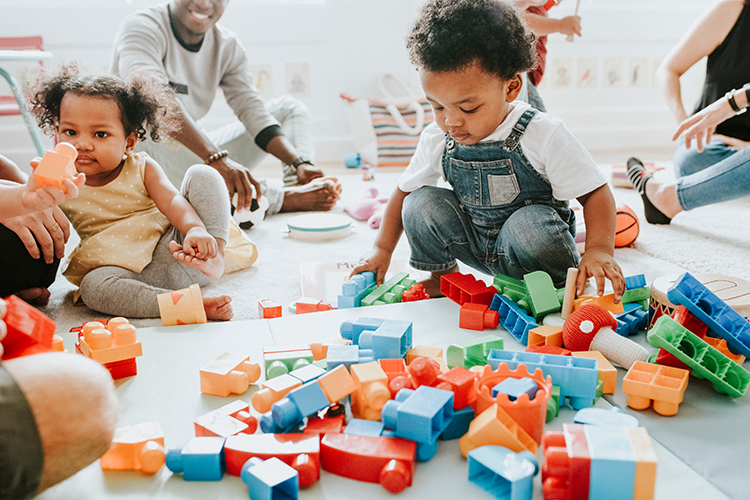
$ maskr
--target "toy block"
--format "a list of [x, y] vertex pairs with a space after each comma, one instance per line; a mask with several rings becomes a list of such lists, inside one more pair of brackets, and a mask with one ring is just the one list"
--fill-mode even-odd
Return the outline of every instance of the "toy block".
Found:
[[397, 394], [395, 399], [387, 401], [383, 407], [381, 416], [384, 424], [395, 432], [396, 436], [412, 440], [421, 443], [433, 443], [445, 429], [450, 422], [453, 412], [453, 392], [420, 385], [416, 390], [403, 389]]
[[323, 343], [310, 343], [310, 349], [313, 355], [313, 360], [318, 361], [325, 360], [327, 356], [328, 347], [332, 345], [351, 345], [351, 340], [340, 338], [334, 340]]
[[446, 361], [449, 368], [459, 366], [468, 369], [476, 365], [485, 365], [487, 357], [491, 350], [496, 349], [503, 349], [503, 339], [493, 335], [486, 336], [456, 344], [452, 344], [447, 348], [446, 357]]
[[360, 435], [365, 436], [377, 437], [382, 434], [385, 426], [383, 422], [352, 418], [347, 424], [343, 432], [346, 434]]
[[[644, 286], [644, 287], [632, 289], [626, 289], [622, 297], [621, 301], [623, 305], [631, 303], [640, 303], [645, 300], [649, 299], [651, 295], [651, 291], [649, 287]], [[642, 310], [646, 311], [647, 307]]]
[[720, 338], [705, 336], [703, 340], [733, 361], [739, 365], [743, 365], [746, 358], [743, 355], [739, 354], [732, 353], [729, 349], [725, 340]]
[[127, 359], [110, 363], [104, 363], [103, 365], [110, 373], [113, 380], [119, 380], [123, 378], [131, 377], [137, 375], [137, 366], [135, 357], [130, 359]]
[[[419, 462], [425, 462], [430, 460], [436, 455], [438, 447], [437, 440], [427, 443], [421, 443], [417, 442], [415, 458]], [[386, 428], [383, 431], [382, 436], [384, 437], [397, 438], [396, 433], [392, 430]]]
[[677, 305], [683, 305], [694, 315], [709, 327], [717, 335], [723, 338], [732, 352], [738, 353], [750, 358], [750, 323], [698, 280], [688, 273], [683, 273], [669, 290], [667, 295], [670, 301]]
[[410, 364], [415, 358], [420, 357], [426, 357], [438, 360], [439, 361], [443, 359], [443, 349], [436, 347], [417, 345], [408, 350], [406, 354], [406, 365]]
[[626, 414], [618, 408], [612, 407], [607, 409], [591, 407], [593, 408], [585, 408], [577, 412], [574, 417], [574, 423], [578, 424], [595, 425], [605, 427], [609, 426], [618, 427], [627, 427], [634, 428], [640, 425], [638, 421], [635, 417]]
[[528, 341], [528, 333], [531, 329], [541, 326], [530, 316], [514, 302], [504, 295], [496, 295], [489, 309], [497, 310], [499, 314], [500, 322], [507, 331], [518, 341], [523, 345], [527, 345]]
[[136, 330], [134, 326], [129, 324], [118, 325], [114, 334], [105, 328], [97, 329], [91, 331], [86, 335], [79, 337], [79, 347], [83, 355], [103, 364], [112, 363], [120, 361], [132, 359], [142, 355], [142, 347], [141, 342], [136, 339]]
[[525, 351], [530, 353], [549, 354], [565, 356], [571, 356], [573, 352], [562, 347], [554, 345], [538, 345], [534, 346], [528, 346]]
[[624, 310], [622, 301], [616, 304], [614, 302], [614, 293], [599, 296], [583, 295], [573, 301], [573, 312], [584, 305], [593, 304], [600, 306], [614, 314], [622, 313]]
[[745, 394], [750, 383], [750, 372], [735, 363], [711, 346], [668, 316], [662, 315], [647, 333], [647, 340], [652, 346], [663, 348], [689, 367], [694, 376], [707, 379], [717, 392], [735, 397], [740, 397]]
[[454, 396], [454, 410], [458, 410], [468, 405], [472, 405], [476, 399], [477, 395], [475, 384], [477, 374], [460, 366], [456, 366], [445, 373], [442, 373], [437, 376], [438, 385], [436, 387], [453, 392]]
[[40, 188], [49, 185], [53, 186], [61, 190], [65, 191], [63, 181], [66, 179], [72, 180], [76, 173], [75, 162], [78, 155], [76, 148], [72, 144], [65, 142], [61, 142], [55, 145], [54, 151], [46, 151], [40, 162], [33, 172], [36, 181]]
[[309, 364], [293, 370], [288, 374], [297, 379], [303, 384], [319, 378], [326, 373], [326, 370], [323, 368], [314, 364]]
[[648, 328], [648, 312], [643, 310], [638, 303], [629, 303], [623, 305], [624, 310], [621, 314], [616, 314], [615, 318], [618, 324], [616, 332], [622, 336], [626, 337], [634, 334], [641, 330], [644, 330]]
[[459, 328], [483, 331], [485, 327], [490, 328], [496, 328], [499, 323], [499, 315], [497, 311], [490, 310], [488, 306], [484, 304], [466, 302], [461, 307], [459, 313]]
[[633, 500], [653, 500], [655, 489], [658, 459], [655, 452], [650, 438], [646, 429], [642, 427], [628, 428], [627, 433], [631, 446], [633, 452], [636, 458], [636, 465]]
[[259, 379], [261, 370], [258, 364], [250, 362], [248, 356], [228, 352], [220, 355], [200, 370], [200, 384], [202, 393], [225, 397], [231, 394], [242, 394], [248, 389], [249, 385]]
[[241, 476], [243, 482], [247, 485], [250, 498], [254, 500], [275, 500], [279, 498], [293, 500], [298, 498], [300, 484], [297, 471], [277, 458], [273, 457], [266, 460], [258, 458], [251, 458], [243, 465]]
[[627, 405], [637, 410], [642, 410], [648, 408], [653, 400], [654, 411], [664, 416], [672, 416], [676, 414], [683, 399], [683, 394], [687, 387], [690, 371], [682, 369], [658, 365], [642, 362], [636, 362], [626, 374], [622, 382], [622, 392], [627, 395]]
[[372, 362], [368, 363], [351, 365], [351, 376], [357, 385], [357, 389], [352, 394], [350, 400], [351, 412], [353, 417], [369, 420], [381, 420], [381, 407], [389, 400], [391, 396], [388, 386], [388, 378], [386, 374], [377, 362]]
[[[552, 380], [538, 369], [531, 375], [526, 365], [520, 365], [510, 369], [507, 364], [501, 364], [493, 371], [490, 366], [485, 366], [477, 378], [476, 385], [477, 399], [473, 405], [477, 414], [481, 414], [488, 408], [494, 404], [500, 407], [523, 428], [530, 438], [540, 444], [547, 411], [547, 403], [552, 390]], [[492, 395], [492, 388], [507, 380], [527, 378], [534, 382], [536, 391], [533, 400], [527, 395], [521, 395], [515, 400], [511, 400], [507, 394], [500, 393], [496, 395]]]
[[[304, 427], [304, 421], [301, 420], [295, 421], [286, 427], [278, 425], [274, 419], [272, 411], [270, 411], [260, 416], [259, 426], [262, 433], [267, 434], [277, 434], [298, 433], [302, 431]], [[285, 397], [281, 402], [288, 402]]]
[[56, 324], [36, 308], [14, 295], [10, 295], [5, 299], [6, 313], [4, 319], [6, 326], [6, 334], [0, 343], [3, 345], [2, 361], [39, 353], [52, 351], [52, 339], [55, 332]]
[[[695, 316], [684, 306], [680, 305], [674, 311], [671, 315], [676, 322], [686, 328], [700, 338], [706, 341], [706, 336], [708, 330], [708, 326]], [[657, 351], [656, 363], [677, 368], [689, 369], [689, 367], [680, 361], [663, 348]], [[724, 354], [731, 358], [728, 349], [724, 350], [711, 341], [706, 342], [711, 345]], [[726, 343], [721, 339], [716, 339], [724, 342], [723, 346], [726, 347]]]
[[617, 369], [598, 351], [576, 351], [571, 353], [572, 356], [580, 358], [589, 358], [597, 360], [598, 374], [598, 379], [604, 384], [602, 389], [604, 394], [614, 394], [616, 385], [617, 373]]
[[[357, 345], [351, 344], [353, 345], [335, 345], [329, 346], [326, 359], [326, 364], [327, 370], [332, 370], [338, 366], [343, 365], [350, 369], [352, 365], [360, 363], [364, 361], [365, 356], [371, 356], [371, 351], [363, 350]], [[372, 356], [372, 360], [374, 360], [374, 356]]]
[[225, 438], [241, 433], [246, 434], [253, 434], [256, 430], [258, 425], [255, 417], [250, 414], [248, 404], [240, 400], [232, 402], [195, 419], [194, 424], [196, 437], [203, 436], [217, 436]]
[[543, 454], [545, 459], [542, 469], [543, 492], [545, 498], [563, 498], [571, 500], [588, 500], [590, 483], [590, 456], [583, 425], [563, 423], [563, 431], [548, 431], [543, 434], [542, 441]]
[[362, 299], [371, 293], [376, 288], [375, 279], [375, 274], [369, 270], [354, 276], [348, 280], [343, 282], [342, 287], [342, 294], [337, 296], [337, 309], [360, 307]]
[[379, 483], [388, 491], [396, 494], [411, 485], [415, 469], [416, 442], [398, 438], [361, 436], [350, 434], [329, 433], [324, 435], [321, 441], [321, 469], [337, 475], [364, 482]]
[[507, 276], [499, 274], [494, 277], [493, 282], [494, 287], [499, 295], [504, 295], [512, 301], [517, 303], [520, 307], [526, 311], [530, 311], [530, 299], [525, 285], [523, 281]]
[[273, 300], [269, 299], [264, 299], [258, 302], [259, 318], [268, 319], [282, 317], [282, 306], [277, 302]]
[[444, 295], [460, 305], [462, 305], [468, 302], [489, 305], [497, 291], [493, 286], [488, 286], [483, 281], [476, 279], [473, 275], [456, 272], [447, 274], [441, 276], [440, 283], [440, 292]]
[[615, 427], [602, 427], [585, 425], [584, 430], [587, 444], [589, 449], [590, 465], [589, 497], [595, 499], [632, 500], [633, 496], [635, 479], [635, 456], [632, 450], [626, 429]]
[[429, 294], [426, 294], [424, 285], [416, 283], [412, 285], [409, 289], [403, 292], [402, 297], [402, 302], [406, 302], [415, 301], [425, 300], [430, 298]]
[[469, 481], [478, 485], [496, 498], [507, 500], [531, 500], [533, 492], [533, 479], [540, 469], [535, 456], [527, 451], [516, 453], [502, 446], [487, 445], [473, 450], [468, 454], [468, 477]]
[[264, 348], [264, 358], [265, 376], [266, 380], [285, 374], [313, 363], [313, 358], [312, 351], [307, 347], [268, 347]]
[[272, 404], [280, 400], [293, 389], [302, 385], [300, 380], [288, 374], [285, 374], [266, 381], [263, 384], [262, 389], [253, 393], [251, 401], [254, 409], [260, 413], [265, 413], [271, 410]]
[[147, 474], [155, 474], [165, 464], [164, 434], [158, 422], [152, 421], [116, 429], [109, 449], [100, 459], [101, 468], [105, 470], [139, 470]]
[[505, 410], [495, 403], [482, 412], [471, 422], [469, 430], [464, 436], [459, 439], [459, 445], [462, 453], [466, 458], [471, 450], [487, 445], [494, 445], [503, 446], [515, 452], [529, 451], [535, 455], [537, 444], [515, 420], [507, 414]]
[[529, 298], [529, 304], [531, 308], [531, 314], [538, 322], [547, 314], [561, 310], [561, 304], [551, 278], [545, 271], [536, 271], [525, 275], [523, 282]]
[[320, 299], [307, 297], [302, 297], [296, 301], [295, 314], [304, 314], [332, 310], [333, 308], [331, 304]]
[[207, 320], [199, 285], [194, 284], [187, 288], [157, 295], [160, 314], [163, 326], [168, 326], [207, 323]]
[[534, 346], [549, 345], [562, 346], [562, 327], [555, 327], [546, 325], [542, 325], [537, 327], [530, 329], [528, 334], [527, 343], [529, 347]]
[[549, 400], [548, 401], [547, 408], [546, 423], [550, 422], [559, 415], [560, 401], [560, 387], [553, 384]]
[[319, 412], [319, 416], [312, 416], [308, 418], [307, 423], [303, 431], [306, 434], [313, 434], [321, 438], [323, 434], [330, 433], [339, 433], [343, 432], [346, 426], [345, 417], [343, 413], [334, 417], [325, 416], [321, 418]]
[[51, 350], [54, 352], [70, 352], [65, 349], [63, 338], [56, 334], [52, 336], [52, 346]]
[[365, 317], [361, 317], [353, 322], [348, 321], [342, 322], [339, 329], [341, 337], [344, 339], [350, 340], [352, 344], [359, 345], [359, 338], [363, 331], [374, 331], [385, 321], [384, 319]]
[[538, 388], [536, 382], [530, 378], [526, 377], [520, 379], [508, 378], [495, 385], [492, 389], [492, 397], [496, 398], [499, 394], [503, 394], [507, 395], [510, 401], [516, 401], [521, 394], [526, 394], [530, 401], [535, 398]]
[[421, 386], [427, 386], [434, 387], [438, 382], [438, 377], [441, 373], [440, 366], [438, 362], [430, 358], [421, 357], [416, 359], [407, 367], [408, 377], [411, 384], [415, 389]]
[[412, 322], [408, 321], [390, 320], [384, 320], [376, 330], [365, 330], [359, 335], [358, 342], [359, 347], [363, 349], [372, 349], [375, 359], [386, 358], [401, 358], [405, 357], [407, 350], [412, 347]]
[[387, 375], [389, 384], [395, 377], [407, 377], [408, 375], [406, 361], [402, 358], [384, 358], [376, 360]]
[[342, 400], [351, 394], [357, 389], [357, 385], [345, 366], [341, 365], [321, 375], [317, 380], [323, 392], [330, 403], [334, 403], [338, 401]]
[[185, 481], [217, 481], [222, 479], [225, 470], [224, 447], [225, 439], [220, 437], [195, 437], [190, 440], [183, 449], [171, 449], [167, 452], [166, 459], [167, 468], [174, 473], [182, 473]]
[[329, 406], [330, 402], [321, 388], [317, 381], [314, 380], [294, 389], [289, 392], [285, 398], [277, 402], [272, 405], [271, 413], [275, 424], [280, 428], [287, 428], [303, 420], [306, 416], [311, 415]]
[[361, 299], [361, 306], [381, 305], [400, 302], [403, 292], [407, 290], [417, 282], [409, 278], [408, 273], [402, 272], [388, 280], [384, 284], [377, 287], [372, 292]]
[[574, 410], [592, 406], [596, 393], [598, 377], [597, 361], [593, 359], [524, 352], [496, 350], [492, 350], [487, 360], [488, 364], [495, 369], [502, 363], [507, 364], [510, 369], [515, 369], [521, 364], [526, 365], [529, 370], [541, 369], [545, 377], [551, 376], [555, 384], [560, 386], [560, 397], [568, 397], [568, 403]]
[[318, 436], [309, 434], [294, 433], [290, 434], [256, 434], [250, 435], [244, 434], [228, 437], [224, 447], [227, 473], [234, 476], [242, 476], [243, 467], [248, 460], [255, 458], [266, 460], [273, 458], [280, 460], [295, 470], [299, 476], [299, 486], [305, 488], [313, 485], [320, 478], [320, 449]]
[[446, 441], [450, 440], [459, 439], [469, 431], [470, 425], [476, 416], [473, 408], [468, 405], [460, 409], [454, 411], [451, 421], [443, 432], [440, 434], [439, 439]]
[[646, 278], [644, 274], [640, 274], [632, 276], [625, 278], [626, 289], [629, 290], [646, 287], [647, 283]]

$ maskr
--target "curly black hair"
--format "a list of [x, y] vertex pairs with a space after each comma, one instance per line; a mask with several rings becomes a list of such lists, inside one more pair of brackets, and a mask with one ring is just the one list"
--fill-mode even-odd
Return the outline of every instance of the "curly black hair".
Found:
[[506, 81], [536, 66], [535, 35], [525, 27], [516, 7], [502, 0], [427, 0], [406, 39], [411, 61], [416, 66], [432, 72], [442, 72], [460, 70], [477, 61], [485, 71]]
[[159, 141], [179, 130], [179, 122], [177, 116], [178, 104], [173, 90], [154, 75], [146, 71], [135, 72], [125, 80], [113, 75], [83, 75], [79, 63], [72, 61], [67, 61], [62, 63], [58, 69], [48, 74], [41, 74], [29, 84], [31, 110], [43, 131], [49, 135], [53, 135], [60, 120], [60, 104], [65, 94], [69, 92], [76, 95], [109, 98], [117, 102], [126, 136], [135, 132], [141, 141], [149, 136], [155, 141]]

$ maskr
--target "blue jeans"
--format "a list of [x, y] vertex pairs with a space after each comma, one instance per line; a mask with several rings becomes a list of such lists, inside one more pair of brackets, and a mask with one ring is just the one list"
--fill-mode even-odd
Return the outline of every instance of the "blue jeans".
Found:
[[502, 274], [520, 279], [526, 274], [538, 270], [548, 272], [557, 287], [564, 286], [568, 267], [578, 267], [580, 258], [575, 246], [573, 228], [561, 218], [556, 209], [548, 205], [532, 204], [516, 210], [499, 229], [486, 229], [474, 224], [462, 208], [453, 191], [449, 189], [425, 186], [409, 194], [404, 201], [402, 216], [405, 232], [411, 248], [410, 265], [416, 269], [426, 271], [444, 271], [456, 265], [456, 260], [460, 260], [471, 267], [491, 275]]
[[750, 195], [750, 147], [740, 150], [728, 146], [719, 140], [714, 138], [705, 148], [703, 152], [699, 154], [694, 144], [690, 149], [686, 149], [683, 142], [678, 148], [674, 157], [675, 174], [677, 178], [677, 194], [680, 205], [685, 211], [704, 206]]

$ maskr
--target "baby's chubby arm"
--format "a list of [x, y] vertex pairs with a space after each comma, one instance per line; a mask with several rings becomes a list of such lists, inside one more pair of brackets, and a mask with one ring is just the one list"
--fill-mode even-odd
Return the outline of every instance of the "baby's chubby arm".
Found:
[[576, 283], [576, 290], [578, 294], [583, 294], [585, 285], [589, 277], [593, 276], [596, 282], [597, 292], [600, 297], [604, 292], [605, 278], [609, 279], [612, 284], [615, 303], [619, 302], [625, 289], [625, 281], [622, 271], [614, 258], [614, 237], [616, 229], [616, 208], [614, 198], [607, 184], [605, 184], [577, 199], [583, 207], [583, 214], [586, 226], [586, 235], [585, 252], [579, 265], [579, 271]]
[[351, 276], [367, 271], [375, 272], [377, 285], [383, 284], [391, 259], [394, 250], [403, 232], [402, 214], [403, 202], [408, 193], [396, 188], [387, 203], [379, 230], [371, 250], [361, 258], [359, 263], [352, 271]]

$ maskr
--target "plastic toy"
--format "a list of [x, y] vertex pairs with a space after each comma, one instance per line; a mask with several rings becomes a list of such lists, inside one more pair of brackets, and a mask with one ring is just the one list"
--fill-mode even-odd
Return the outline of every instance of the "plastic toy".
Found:
[[359, 153], [349, 153], [344, 156], [344, 162], [347, 168], [359, 168], [361, 164], [361, 157]]
[[438, 361], [438, 362], [443, 361], [443, 349], [436, 347], [420, 345], [416, 345], [407, 351], [406, 356], [406, 365], [410, 364], [415, 358], [420, 357], [426, 357], [434, 359]]
[[441, 373], [440, 364], [432, 358], [420, 357], [411, 362], [407, 368], [408, 378], [413, 388], [417, 388], [423, 386], [435, 387], [438, 382], [438, 377]]
[[672, 416], [677, 413], [688, 383], [690, 372], [686, 370], [641, 362], [636, 362], [622, 380], [622, 392], [627, 395], [627, 405], [637, 410], [642, 410], [648, 408], [653, 400], [654, 411], [664, 416]]
[[11, 295], [4, 299], [6, 307], [6, 313], [4, 319], [6, 326], [6, 335], [1, 342], [3, 347], [2, 360], [6, 360], [28, 355], [52, 351], [52, 341], [56, 326], [54, 322], [38, 310], [15, 295]]
[[503, 339], [493, 335], [489, 335], [475, 339], [456, 344], [452, 344], [447, 348], [446, 357], [446, 361], [449, 368], [460, 366], [467, 369], [477, 365], [485, 365], [490, 351], [494, 349], [503, 349]]
[[39, 164], [34, 170], [33, 174], [39, 187], [50, 185], [65, 191], [63, 183], [65, 179], [73, 179], [76, 173], [75, 162], [78, 155], [76, 148], [72, 144], [65, 142], [61, 142], [55, 145], [54, 151], [46, 151]]
[[341, 323], [339, 330], [342, 338], [349, 340], [354, 344], [359, 344], [359, 338], [363, 331], [367, 330], [374, 331], [386, 320], [379, 318], [361, 317], [352, 322], [346, 321]]
[[519, 342], [526, 346], [528, 342], [528, 332], [532, 329], [540, 326], [520, 306], [505, 296], [497, 294], [493, 300], [490, 309], [497, 310], [500, 318], [500, 322], [509, 333]]
[[236, 476], [241, 476], [244, 464], [251, 458], [259, 458], [265, 460], [273, 457], [282, 461], [293, 468], [299, 475], [299, 487], [305, 488], [313, 485], [320, 478], [320, 450], [318, 436], [307, 434], [294, 433], [290, 434], [244, 434], [228, 437], [224, 447], [227, 473]]
[[412, 441], [398, 438], [361, 436], [349, 434], [328, 433], [324, 435], [321, 441], [321, 465], [322, 469], [337, 475], [356, 480], [374, 483], [379, 483], [388, 491], [394, 493], [400, 492], [412, 484], [415, 468], [416, 443]]
[[190, 440], [183, 449], [169, 449], [166, 458], [166, 465], [170, 471], [183, 474], [183, 479], [187, 481], [217, 481], [222, 479], [225, 468], [224, 447], [225, 439], [220, 437], [195, 437]]
[[602, 390], [604, 394], [614, 394], [616, 386], [617, 372], [616, 368], [598, 351], [577, 351], [570, 354], [575, 357], [597, 359], [598, 377], [603, 384]]
[[343, 432], [346, 434], [360, 435], [365, 436], [378, 437], [383, 433], [384, 427], [384, 423], [382, 422], [366, 420], [362, 419], [352, 418], [347, 424]]
[[388, 280], [384, 284], [379, 286], [368, 295], [361, 300], [361, 306], [381, 305], [401, 302], [403, 292], [407, 290], [416, 283], [415, 280], [409, 278], [408, 273], [402, 272]]
[[142, 355], [142, 345], [136, 338], [136, 329], [124, 317], [110, 319], [105, 328], [101, 322], [87, 322], [79, 332], [76, 347], [77, 352], [103, 364], [109, 371], [114, 380], [137, 375], [137, 367], [135, 358]]
[[401, 358], [405, 357], [406, 353], [412, 346], [412, 322], [408, 321], [392, 320], [384, 320], [376, 330], [363, 330], [357, 339], [359, 347], [363, 349], [372, 349], [375, 359], [388, 358]]
[[297, 300], [295, 304], [295, 314], [302, 314], [325, 311], [332, 310], [333, 308], [331, 304], [319, 299], [307, 297], [304, 297]]
[[259, 379], [261, 370], [258, 364], [250, 362], [248, 356], [232, 353], [223, 353], [200, 370], [201, 393], [225, 397], [231, 394], [243, 394], [251, 384]]
[[442, 373], [437, 376], [438, 383], [436, 387], [453, 392], [454, 397], [453, 401], [454, 405], [454, 410], [459, 410], [469, 405], [473, 405], [477, 397], [477, 391], [475, 387], [476, 373], [459, 366], [457, 366], [444, 373]]
[[282, 317], [282, 306], [274, 300], [268, 299], [264, 299], [258, 302], [259, 318], [266, 319]]
[[607, 409], [591, 407], [580, 410], [574, 415], [574, 423], [581, 424], [604, 426], [626, 427], [630, 427], [634, 428], [639, 426], [638, 420], [634, 417], [626, 414], [618, 408], [614, 407]]
[[317, 379], [327, 372], [325, 369], [315, 364], [309, 364], [296, 369], [288, 374], [301, 381], [303, 384]]
[[165, 464], [164, 434], [158, 422], [154, 421], [116, 429], [110, 448], [100, 459], [101, 468], [105, 470], [139, 470], [146, 474], [155, 474]]
[[470, 406], [466, 406], [457, 410], [454, 410], [453, 417], [449, 424], [440, 436], [439, 439], [446, 441], [451, 440], [458, 439], [465, 435], [469, 431], [471, 422], [475, 419], [475, 410]]
[[466, 302], [461, 307], [459, 313], [459, 328], [483, 331], [485, 327], [490, 328], [496, 328], [499, 323], [499, 315], [497, 311], [490, 310], [488, 305], [477, 303]]
[[443, 275], [440, 280], [440, 292], [444, 295], [460, 305], [462, 305], [467, 302], [490, 305], [496, 292], [495, 288], [487, 285], [482, 281], [476, 279], [473, 275], [457, 272]]
[[537, 444], [519, 424], [502, 408], [495, 403], [479, 414], [471, 423], [468, 432], [458, 440], [462, 455], [466, 457], [470, 451], [485, 445], [496, 445], [503, 446], [515, 452], [529, 451], [535, 455]]
[[614, 316], [618, 326], [615, 332], [622, 336], [626, 337], [634, 334], [641, 330], [645, 330], [648, 326], [648, 312], [643, 310], [639, 303], [629, 303], [623, 305], [624, 311], [621, 313]]
[[622, 205], [616, 209], [616, 231], [614, 245], [616, 248], [632, 245], [635, 241], [639, 234], [639, 219], [633, 210], [628, 205]]
[[416, 390], [403, 389], [397, 394], [395, 399], [387, 401], [382, 409], [382, 420], [385, 426], [393, 430], [397, 436], [415, 441], [419, 443], [433, 443], [450, 422], [453, 412], [453, 392], [420, 385]]
[[333, 433], [342, 433], [346, 426], [344, 413], [334, 416], [328, 416], [328, 411], [326, 411], [325, 416], [321, 417], [320, 413], [316, 416], [312, 416], [308, 417], [307, 423], [303, 431], [306, 435], [314, 434], [318, 439], [322, 439], [322, 435], [330, 432]]
[[325, 361], [327, 370], [331, 370], [336, 367], [342, 364], [348, 368], [355, 364], [360, 364], [370, 362], [375, 360], [374, 354], [371, 349], [361, 349], [356, 345], [331, 345], [328, 350], [328, 354]]
[[375, 274], [369, 270], [354, 276], [342, 283], [342, 294], [338, 296], [337, 303], [338, 309], [360, 307], [362, 299], [371, 293], [375, 288]]
[[249, 413], [249, 405], [240, 399], [232, 402], [195, 419], [194, 424], [196, 437], [201, 436], [217, 436], [225, 438], [238, 434], [252, 434], [256, 431], [258, 424], [256, 418]]
[[526, 377], [520, 379], [512, 378], [508, 378], [502, 381], [493, 387], [492, 388], [492, 397], [495, 398], [500, 394], [504, 394], [508, 396], [509, 401], [516, 401], [524, 393], [530, 401], [535, 398], [538, 388], [536, 382], [530, 378]]
[[644, 274], [639, 274], [641, 275], [636, 275], [625, 278], [626, 285], [626, 289], [629, 290], [640, 288], [647, 287], [647, 282]]
[[589, 500], [590, 468], [590, 457], [583, 425], [564, 423], [562, 431], [546, 431], [542, 437], [542, 446], [544, 457], [544, 463], [542, 469], [543, 492], [545, 498], [563, 498], [573, 500]]
[[163, 326], [168, 326], [207, 323], [207, 321], [200, 288], [198, 284], [194, 284], [187, 288], [175, 291], [164, 293], [157, 296], [158, 303]]
[[352, 417], [370, 420], [381, 420], [381, 408], [389, 400], [391, 396], [388, 386], [388, 378], [386, 374], [377, 362], [372, 362], [368, 363], [351, 365], [351, 375], [358, 387], [351, 396], [350, 401]]
[[258, 458], [251, 458], [243, 465], [241, 476], [243, 482], [247, 485], [250, 498], [254, 500], [274, 500], [280, 498], [294, 500], [298, 498], [300, 484], [297, 471], [277, 458], [273, 457], [266, 460]]
[[357, 388], [357, 384], [354, 380], [345, 366], [340, 365], [324, 373], [317, 379], [318, 383], [329, 402], [333, 403], [342, 400], [354, 392]]
[[416, 301], [429, 299], [431, 297], [427, 294], [426, 294], [424, 285], [418, 284], [413, 284], [409, 289], [403, 292], [402, 297], [402, 302]]
[[328, 341], [324, 343], [315, 342], [311, 342], [309, 346], [312, 353], [314, 361], [321, 361], [326, 359], [329, 346], [334, 345], [350, 345], [352, 341], [345, 339], [333, 339], [335, 340]]
[[547, 314], [561, 310], [561, 304], [551, 278], [545, 271], [535, 271], [524, 275], [523, 283], [528, 295], [532, 315], [536, 321], [540, 321]]
[[296, 424], [302, 422], [303, 418], [316, 413], [325, 408], [331, 403], [327, 398], [317, 381], [314, 380], [292, 390], [288, 393], [286, 397], [272, 405], [271, 414], [275, 426], [280, 429], [287, 429]]
[[388, 199], [388, 198], [378, 197], [378, 190], [370, 187], [362, 200], [348, 204], [343, 210], [353, 218], [360, 221], [366, 221], [371, 228], [375, 229], [379, 229]]
[[252, 395], [252, 404], [254, 409], [260, 413], [265, 413], [271, 410], [273, 403], [282, 399], [291, 390], [302, 385], [300, 380], [288, 374], [284, 374], [273, 378], [263, 383], [263, 388]]
[[528, 346], [525, 351], [530, 353], [549, 354], [564, 356], [571, 356], [573, 352], [560, 346], [552, 345], [538, 345], [536, 346]]
[[264, 347], [264, 358], [265, 376], [266, 380], [285, 374], [309, 364], [313, 362], [312, 352], [308, 346], [291, 346], [287, 347]]
[[527, 338], [527, 346], [540, 346], [545, 345], [562, 346], [562, 327], [555, 327], [546, 325], [543, 325], [530, 329]]
[[472, 450], [468, 455], [468, 479], [490, 493], [496, 498], [503, 500], [531, 500], [533, 492], [533, 478], [540, 470], [535, 456], [529, 452], [516, 453], [502, 446], [487, 445]]

